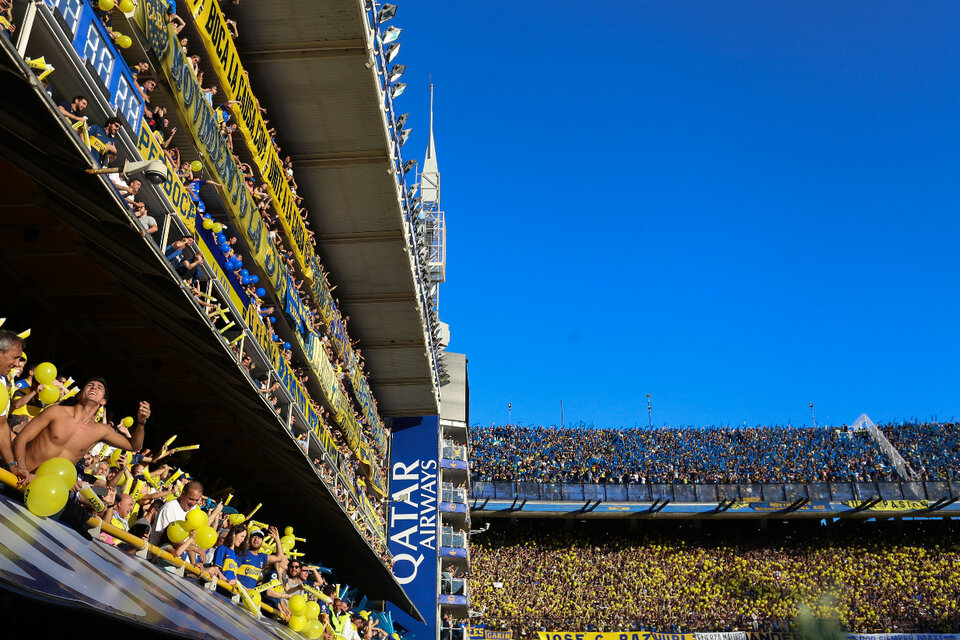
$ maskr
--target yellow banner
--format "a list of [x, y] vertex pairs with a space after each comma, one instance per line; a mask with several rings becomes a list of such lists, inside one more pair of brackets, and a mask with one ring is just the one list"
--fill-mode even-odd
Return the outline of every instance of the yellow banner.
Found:
[[239, 105], [232, 106], [231, 111], [237, 119], [238, 126], [257, 165], [268, 186], [268, 190], [290, 244], [304, 273], [309, 280], [313, 280], [313, 246], [286, 179], [285, 173], [259, 109], [259, 103], [253, 94], [224, 17], [216, 0], [186, 0], [208, 54], [208, 58], [219, 80], [219, 85], [228, 100], [238, 101]]
[[145, 121], [141, 120], [141, 124], [137, 142], [138, 150], [143, 160], [160, 160], [165, 163], [169, 177], [161, 187], [179, 217], [194, 236], [196, 232], [195, 226], [196, 212], [194, 203], [189, 192], [178, 177], [178, 170], [174, 167], [165, 154], [161, 145]]
[[[911, 511], [925, 509], [929, 507], [929, 500], [884, 500], [868, 507], [869, 511]], [[865, 501], [844, 501], [843, 505], [853, 508], [859, 508], [869, 503]]]

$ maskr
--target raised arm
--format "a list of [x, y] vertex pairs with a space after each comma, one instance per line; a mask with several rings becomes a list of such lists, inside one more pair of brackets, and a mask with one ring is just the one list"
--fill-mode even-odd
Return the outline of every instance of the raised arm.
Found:
[[[104, 434], [101, 439], [105, 442], [113, 446], [124, 450], [133, 451], [137, 451], [142, 448], [145, 434], [145, 423], [150, 415], [150, 407], [149, 403], [145, 401], [141, 401], [138, 412], [136, 422], [129, 438], [115, 431], [108, 426], [104, 426]], [[27, 425], [32, 425], [32, 422]]]

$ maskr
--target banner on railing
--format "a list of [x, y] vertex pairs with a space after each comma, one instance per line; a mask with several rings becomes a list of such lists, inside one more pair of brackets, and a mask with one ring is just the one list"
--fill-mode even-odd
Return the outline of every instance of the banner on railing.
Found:
[[[308, 289], [327, 325], [333, 328], [334, 340], [339, 354], [348, 362], [352, 362], [355, 357], [345, 331], [337, 331], [344, 326], [334, 301], [322, 276], [315, 256], [314, 247], [289, 187], [285, 173], [259, 110], [259, 102], [253, 94], [223, 14], [215, 0], [186, 0], [226, 99], [239, 102], [230, 110], [236, 115], [239, 128], [268, 187], [268, 192], [302, 270], [308, 279]], [[374, 436], [382, 450], [385, 444], [382, 424], [375, 410], [366, 380], [357, 367], [357, 379], [351, 378], [364, 417], [374, 430]], [[289, 291], [285, 301], [286, 310], [298, 325], [302, 325], [307, 317], [298, 298]]]
[[138, 151], [144, 160], [159, 160], [164, 162], [168, 174], [168, 178], [161, 188], [178, 216], [192, 234], [195, 234], [196, 208], [189, 192], [178, 177], [178, 170], [171, 163], [153, 132], [145, 122], [141, 120], [137, 142]]
[[909, 511], [920, 510], [929, 508], [929, 500], [882, 500], [875, 503], [867, 501], [844, 501], [843, 505], [856, 509], [865, 507], [871, 511]]
[[262, 118], [257, 99], [253, 94], [225, 19], [216, 0], [186, 0], [187, 4], [208, 54], [207, 59], [213, 67], [226, 99], [239, 102], [231, 110], [237, 117], [238, 126], [262, 175], [266, 178], [269, 193], [291, 246], [303, 272], [311, 281], [314, 277], [313, 260], [313, 246], [291, 192], [268, 130]]
[[632, 631], [630, 632], [538, 632], [538, 640], [696, 640], [696, 635], [692, 633], [680, 634], [658, 633], [643, 631]]
[[512, 630], [500, 631], [488, 630], [481, 626], [467, 626], [465, 629], [467, 640], [512, 640]]

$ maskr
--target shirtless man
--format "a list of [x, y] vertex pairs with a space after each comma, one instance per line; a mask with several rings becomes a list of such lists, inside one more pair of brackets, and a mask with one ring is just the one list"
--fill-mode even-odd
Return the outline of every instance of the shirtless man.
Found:
[[84, 385], [76, 405], [72, 406], [53, 405], [44, 410], [26, 426], [14, 441], [13, 447], [17, 465], [26, 473], [26, 482], [33, 478], [33, 473], [41, 463], [51, 458], [62, 457], [74, 463], [79, 462], [94, 444], [101, 441], [123, 450], [136, 451], [142, 448], [145, 432], [145, 423], [150, 415], [150, 405], [146, 402], [140, 403], [135, 425], [129, 438], [116, 431], [108, 424], [98, 423], [93, 421], [99, 408], [106, 404], [107, 392], [104, 379], [93, 378]]

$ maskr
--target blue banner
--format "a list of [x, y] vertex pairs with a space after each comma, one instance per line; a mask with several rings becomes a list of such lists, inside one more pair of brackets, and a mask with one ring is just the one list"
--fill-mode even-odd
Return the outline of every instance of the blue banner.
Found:
[[394, 558], [393, 573], [427, 623], [416, 621], [392, 605], [390, 609], [395, 620], [416, 636], [417, 640], [435, 640], [437, 633], [439, 519], [438, 500], [439, 416], [426, 416], [422, 417], [394, 419], [390, 476], [391, 501], [388, 517], [389, 548]]

